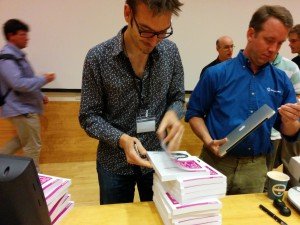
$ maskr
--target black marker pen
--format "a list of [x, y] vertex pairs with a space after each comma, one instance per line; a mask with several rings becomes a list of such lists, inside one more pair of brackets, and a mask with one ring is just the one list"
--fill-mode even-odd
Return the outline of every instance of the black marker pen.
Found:
[[282, 225], [286, 225], [288, 224], [283, 221], [273, 213], [267, 209], [267, 208], [260, 204], [259, 207], [261, 210], [265, 212], [270, 216], [277, 222]]

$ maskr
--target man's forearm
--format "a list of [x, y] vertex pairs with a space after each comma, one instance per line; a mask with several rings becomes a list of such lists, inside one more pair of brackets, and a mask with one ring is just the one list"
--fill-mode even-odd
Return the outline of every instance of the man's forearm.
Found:
[[290, 122], [282, 123], [281, 126], [281, 133], [287, 136], [292, 136], [294, 135], [299, 131], [300, 125], [299, 121], [292, 121], [294, 122]]
[[210, 135], [206, 125], [203, 119], [198, 117], [194, 117], [189, 120], [189, 123], [194, 133], [203, 141], [204, 145], [208, 145], [212, 140], [211, 136]]

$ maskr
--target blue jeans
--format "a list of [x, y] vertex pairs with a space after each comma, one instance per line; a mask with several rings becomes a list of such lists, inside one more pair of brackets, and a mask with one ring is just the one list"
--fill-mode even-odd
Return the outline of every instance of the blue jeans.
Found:
[[152, 189], [153, 181], [153, 172], [148, 173], [143, 175], [139, 167], [137, 165], [135, 168], [135, 175], [117, 175], [103, 169], [99, 163], [97, 163], [98, 180], [99, 184], [100, 192], [100, 205], [108, 204], [121, 203], [126, 203], [133, 202], [134, 196], [135, 187], [136, 183], [139, 192], [140, 200], [143, 201], [152, 201], [153, 193]]

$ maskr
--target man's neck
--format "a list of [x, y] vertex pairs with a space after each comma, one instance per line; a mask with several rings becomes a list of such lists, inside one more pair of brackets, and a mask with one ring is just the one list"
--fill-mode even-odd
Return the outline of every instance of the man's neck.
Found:
[[20, 50], [23, 49], [19, 47], [14, 43], [10, 41], [6, 42], [18, 49]]
[[226, 59], [219, 58], [221, 57], [219, 55], [218, 58], [217, 58], [219, 62], [222, 62], [226, 60]]
[[248, 51], [247, 47], [246, 47], [243, 52], [244, 56], [250, 61], [250, 67], [253, 73], [256, 74], [259, 70], [261, 67], [257, 65], [255, 65], [255, 64], [251, 59], [251, 57], [249, 57]]
[[139, 58], [141, 60], [147, 60], [149, 56], [149, 54], [146, 54], [141, 51], [133, 42], [132, 38], [131, 38], [126, 30], [124, 33], [124, 39], [123, 37], [124, 45], [124, 51], [127, 56], [127, 57], [132, 58]]
[[127, 56], [129, 59], [133, 69], [136, 75], [137, 76], [141, 78], [143, 76], [145, 69], [146, 65], [149, 55], [142, 52], [138, 47], [138, 46], [133, 43], [132, 36], [131, 38], [127, 31], [125, 31], [124, 34], [123, 39], [123, 43], [124, 51]]

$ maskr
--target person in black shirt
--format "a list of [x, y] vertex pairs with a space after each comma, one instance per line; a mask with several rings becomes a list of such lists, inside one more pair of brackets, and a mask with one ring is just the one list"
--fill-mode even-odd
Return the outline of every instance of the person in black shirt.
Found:
[[228, 36], [223, 36], [216, 40], [216, 49], [218, 52], [219, 53], [217, 58], [202, 69], [200, 76], [203, 74], [206, 69], [219, 63], [232, 58], [234, 45], [233, 42], [232, 38], [231, 38]]

